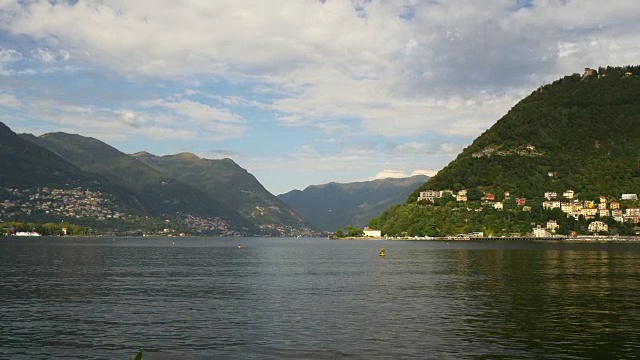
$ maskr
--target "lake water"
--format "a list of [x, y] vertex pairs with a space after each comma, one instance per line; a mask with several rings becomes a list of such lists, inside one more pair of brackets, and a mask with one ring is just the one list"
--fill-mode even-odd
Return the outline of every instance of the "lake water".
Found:
[[[323, 239], [117, 238], [0, 238], [0, 358], [20, 359], [65, 357], [129, 359], [141, 348], [145, 349], [145, 359], [192, 358], [437, 358], [634, 358], [640, 351], [640, 244], [595, 244], [397, 241], [332, 241]], [[378, 257], [380, 247], [386, 248], [386, 258]]]

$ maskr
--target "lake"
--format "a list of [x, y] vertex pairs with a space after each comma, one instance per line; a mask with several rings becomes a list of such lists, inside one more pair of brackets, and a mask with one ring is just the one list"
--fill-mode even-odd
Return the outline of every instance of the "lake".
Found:
[[[219, 238], [5, 238], [0, 238], [0, 358], [27, 359], [62, 357], [130, 359], [143, 347], [146, 359], [253, 358], [433, 358], [437, 359], [492, 358], [634, 358], [640, 351], [640, 244], [600, 244], [404, 241], [334, 241], [323, 239]], [[378, 257], [380, 247], [386, 248], [386, 258]]]

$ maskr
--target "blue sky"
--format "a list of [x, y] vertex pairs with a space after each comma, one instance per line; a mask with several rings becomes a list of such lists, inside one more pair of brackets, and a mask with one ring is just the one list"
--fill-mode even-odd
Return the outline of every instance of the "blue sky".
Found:
[[518, 101], [540, 85], [589, 66], [638, 64], [640, 57], [640, 8], [635, 1], [420, 1], [414, 0], [292, 1], [288, 0], [254, 1], [227, 0], [205, 1], [0, 1], [0, 120], [16, 131], [41, 134], [58, 130], [98, 138], [128, 153], [144, 150], [159, 155], [188, 151], [209, 158], [231, 158], [255, 175], [274, 194], [332, 181], [343, 182], [436, 173]]

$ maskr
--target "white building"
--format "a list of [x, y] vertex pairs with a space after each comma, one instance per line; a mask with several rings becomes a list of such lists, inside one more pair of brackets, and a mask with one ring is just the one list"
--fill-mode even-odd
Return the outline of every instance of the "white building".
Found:
[[597, 233], [598, 232], [607, 232], [608, 230], [608, 225], [605, 223], [601, 221], [594, 221], [589, 224], [588, 229], [589, 232]]
[[545, 192], [544, 197], [548, 200], [554, 199], [558, 196], [556, 192]]
[[542, 226], [538, 224], [536, 228], [533, 228], [533, 236], [538, 238], [545, 237], [549, 236], [549, 234], [545, 228], [542, 228]]
[[495, 202], [493, 206], [494, 206], [494, 208], [499, 210], [503, 210], [504, 206], [503, 202]]
[[567, 190], [563, 193], [563, 197], [567, 199], [573, 199], [575, 195], [575, 192], [572, 190]]
[[637, 194], [622, 194], [621, 200], [638, 200], [638, 198]]
[[382, 237], [381, 230], [374, 230], [367, 227], [366, 226], [363, 230], [365, 238], [366, 237]]
[[554, 232], [560, 227], [556, 220], [549, 220], [546, 225], [547, 230]]
[[559, 201], [544, 201], [543, 204], [543, 208], [548, 209], [560, 208], [561, 206], [561, 202]]
[[640, 208], [626, 208], [624, 214], [626, 216], [640, 216]]
[[424, 200], [433, 201], [437, 198], [441, 198], [441, 191], [428, 190], [426, 191], [420, 192], [418, 199], [418, 201]]

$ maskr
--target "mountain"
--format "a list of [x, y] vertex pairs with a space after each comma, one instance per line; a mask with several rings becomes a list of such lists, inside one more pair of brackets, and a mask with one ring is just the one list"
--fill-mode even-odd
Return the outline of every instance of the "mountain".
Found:
[[[540, 223], [550, 218], [565, 222], [566, 214], [548, 212], [542, 206], [544, 192], [555, 192], [561, 194], [568, 189], [574, 190], [582, 200], [597, 200], [601, 195], [608, 199], [619, 199], [623, 193], [640, 193], [640, 66], [601, 68], [571, 75], [539, 88], [515, 105], [511, 110], [458, 155], [456, 159], [409, 196], [404, 205], [391, 208], [380, 217], [371, 221], [370, 225], [392, 234], [406, 233], [411, 235], [430, 234], [451, 234], [459, 232], [482, 231], [495, 234], [531, 230], [531, 223]], [[530, 214], [494, 211], [475, 203], [465, 206], [437, 199], [436, 204], [420, 206], [416, 201], [421, 191], [450, 189], [454, 192], [465, 189], [476, 201], [485, 194], [495, 194], [497, 200], [503, 200], [505, 191], [509, 191], [515, 208], [515, 198], [525, 198], [532, 209]], [[618, 225], [605, 215], [605, 219], [614, 227]]]
[[238, 212], [250, 221], [266, 231], [272, 231], [274, 235], [289, 234], [310, 234], [312, 230], [310, 225], [299, 215], [279, 199], [265, 189], [254, 176], [230, 159], [213, 160], [201, 158], [191, 153], [182, 153], [174, 155], [156, 156], [146, 152], [141, 152], [131, 155], [136, 159], [148, 165], [158, 171], [190, 185], [214, 197], [230, 208]]
[[39, 137], [24, 135], [25, 139], [30, 140], [55, 153], [85, 172], [104, 179], [129, 191], [131, 199], [145, 212], [157, 217], [166, 217], [194, 223], [212, 223], [220, 220], [224, 223], [215, 225], [213, 230], [217, 230], [223, 233], [252, 231], [252, 225], [245, 220], [242, 216], [205, 192], [158, 171], [128, 155], [123, 153], [103, 142], [93, 138], [59, 132], [46, 134]]
[[312, 224], [325, 231], [333, 231], [348, 225], [364, 227], [371, 218], [378, 215], [391, 205], [402, 203], [413, 190], [429, 179], [427, 176], [420, 175], [401, 179], [390, 178], [364, 182], [346, 183], [333, 183], [310, 186], [303, 190], [295, 190], [277, 196], [299, 213]]
[[0, 122], [0, 165], [2, 169], [0, 173], [0, 187], [18, 187], [23, 188], [37, 186], [62, 186], [70, 184], [84, 184], [91, 183], [94, 179], [61, 157], [38, 145], [23, 139], [15, 133], [4, 124]]

